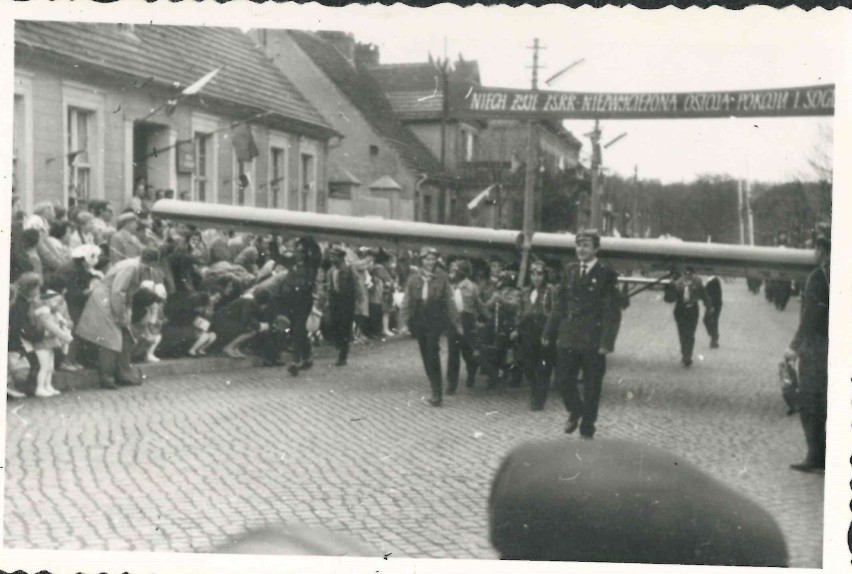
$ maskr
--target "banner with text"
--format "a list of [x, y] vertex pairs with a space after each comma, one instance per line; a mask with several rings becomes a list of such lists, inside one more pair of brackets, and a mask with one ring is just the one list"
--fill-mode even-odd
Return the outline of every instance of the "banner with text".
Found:
[[832, 116], [834, 112], [834, 85], [757, 90], [671, 93], [595, 93], [538, 91], [476, 87], [470, 88], [465, 94], [457, 93], [455, 98], [451, 98], [451, 113], [454, 117], [475, 119], [480, 118], [567, 119], [659, 119], [739, 117]]

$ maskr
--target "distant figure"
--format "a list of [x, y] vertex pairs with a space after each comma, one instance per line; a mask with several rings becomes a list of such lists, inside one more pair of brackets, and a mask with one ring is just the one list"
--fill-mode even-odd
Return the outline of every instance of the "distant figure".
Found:
[[331, 266], [328, 272], [328, 322], [329, 326], [327, 334], [338, 350], [338, 358], [335, 366], [345, 366], [347, 362], [355, 315], [356, 297], [356, 284], [357, 278], [354, 271], [345, 261], [346, 251], [340, 247], [332, 247], [329, 254]]
[[705, 289], [710, 306], [705, 308], [705, 310], [703, 322], [711, 339], [710, 348], [715, 349], [719, 348], [719, 320], [722, 308], [722, 287], [720, 279], [714, 275], [705, 285]]
[[674, 315], [678, 332], [683, 366], [691, 367], [695, 341], [695, 334], [697, 327], [699, 315], [699, 301], [703, 301], [707, 312], [713, 309], [709, 302], [701, 279], [695, 276], [692, 267], [687, 267], [682, 275], [666, 286], [664, 298], [666, 302], [674, 303]]
[[748, 277], [746, 280], [748, 289], [750, 293], [755, 294], [759, 294], [762, 283], [762, 280], [758, 278]]
[[493, 480], [488, 506], [491, 542], [503, 560], [565, 561], [777, 567], [787, 567], [788, 556], [784, 537], [774, 518], [760, 506], [687, 461], [655, 447], [626, 440], [605, 438], [599, 441], [554, 440], [525, 443], [507, 454]]
[[808, 277], [803, 294], [799, 326], [793, 340], [785, 354], [785, 360], [799, 359], [799, 390], [800, 414], [807, 445], [807, 455], [804, 461], [790, 467], [796, 470], [805, 472], [824, 471], [825, 463], [828, 371], [827, 373], [831, 241], [830, 236], [826, 233], [817, 239], [816, 248], [819, 265]]

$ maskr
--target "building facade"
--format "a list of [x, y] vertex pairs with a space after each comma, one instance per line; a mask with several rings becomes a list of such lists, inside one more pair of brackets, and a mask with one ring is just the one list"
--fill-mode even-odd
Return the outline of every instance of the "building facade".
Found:
[[320, 111], [344, 138], [329, 151], [329, 212], [334, 213], [408, 220], [436, 221], [439, 190], [442, 181], [441, 166], [429, 149], [400, 121], [382, 89], [361, 63], [362, 55], [378, 48], [357, 43], [352, 35], [342, 32], [312, 32], [297, 30], [274, 30], [260, 29], [249, 32], [251, 36], [281, 70]]
[[[15, 30], [14, 127], [14, 188], [25, 209], [42, 200], [84, 204], [91, 199], [107, 199], [118, 211], [128, 204], [136, 184], [143, 182], [157, 190], [173, 190], [175, 197], [197, 201], [326, 212], [327, 208], [327, 157], [329, 144], [340, 135], [243, 33], [235, 29], [200, 27], [17, 21]], [[196, 95], [183, 95], [182, 91], [213, 70], [218, 70]]]

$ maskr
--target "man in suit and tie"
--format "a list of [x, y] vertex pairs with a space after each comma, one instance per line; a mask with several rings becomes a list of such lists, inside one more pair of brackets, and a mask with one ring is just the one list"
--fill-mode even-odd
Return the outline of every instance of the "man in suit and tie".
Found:
[[[620, 322], [619, 294], [617, 287], [617, 273], [599, 260], [597, 254], [600, 247], [600, 236], [596, 230], [585, 230], [576, 235], [576, 250], [578, 262], [567, 267], [563, 281], [554, 291], [553, 308], [544, 329], [542, 344], [546, 347], [555, 339], [558, 350], [556, 354], [556, 382], [570, 415], [564, 431], [570, 434], [579, 427], [582, 438], [590, 439], [594, 436], [603, 379], [606, 369], [606, 356], [613, 350]], [[578, 375], [583, 372], [583, 397], [579, 394]]]
[[684, 273], [666, 287], [664, 298], [666, 302], [675, 303], [674, 316], [677, 326], [682, 357], [682, 363], [686, 368], [691, 366], [699, 315], [699, 301], [703, 301], [706, 314], [715, 315], [715, 310], [708, 297], [701, 279], [694, 275], [694, 271], [691, 267], [687, 267]]

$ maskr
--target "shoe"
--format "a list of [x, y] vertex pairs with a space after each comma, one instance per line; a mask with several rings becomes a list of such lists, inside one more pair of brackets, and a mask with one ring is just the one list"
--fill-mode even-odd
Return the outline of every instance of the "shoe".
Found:
[[[543, 411], [544, 409], [544, 405], [545, 404], [532, 401], [530, 403], [530, 410], [533, 411]], [[566, 432], [567, 430], [567, 424], [566, 426]]]
[[[145, 362], [150, 363], [158, 363], [162, 360], [154, 355], [148, 355], [145, 360]], [[200, 356], [200, 355], [201, 354], [197, 355]]]
[[61, 391], [55, 388], [52, 388], [48, 390], [50, 392], [52, 396], [56, 396], [61, 395]]
[[54, 396], [50, 391], [46, 390], [37, 390], [34, 392], [34, 396], [41, 398], [48, 398]]
[[437, 396], [433, 396], [428, 401], [431, 406], [436, 407], [440, 407], [442, 404], [442, 398]]
[[595, 433], [595, 429], [594, 425], [581, 425], [580, 432], [581, 438], [588, 439], [592, 439]]
[[307, 359], [307, 360], [302, 361], [300, 365], [299, 366], [300, 370], [306, 370], [310, 369], [313, 365], [313, 361], [311, 359]]
[[474, 387], [475, 383], [475, 377], [468, 375], [467, 379], [466, 380], [466, 388], [470, 389]]
[[717, 349], [719, 348], [719, 344], [718, 341], [714, 341], [716, 340], [712, 341], [711, 340], [710, 347], [712, 349]]
[[295, 364], [290, 364], [287, 369], [291, 376], [298, 376], [299, 372], [299, 367]]
[[580, 421], [580, 417], [576, 417], [572, 414], [567, 421], [564, 429], [566, 434], [571, 434], [578, 428]]
[[82, 370], [81, 366], [71, 362], [64, 362], [60, 365], [59, 370], [70, 372], [76, 372]]
[[118, 387], [115, 383], [114, 381], [106, 381], [100, 383], [100, 387], [103, 389], [108, 390], [114, 390], [118, 389]]
[[824, 465], [823, 467], [807, 462], [798, 463], [790, 465], [791, 469], [807, 473], [819, 473], [824, 472]]
[[457, 382], [456, 384], [452, 384], [448, 385], [446, 392], [446, 394], [451, 396], [456, 394], [457, 390]]
[[688, 368], [689, 367], [692, 365], [692, 359], [688, 359], [684, 358], [682, 361], [683, 366]]
[[14, 389], [7, 387], [7, 398], [12, 399], [21, 399], [26, 397], [27, 396], [23, 393]]
[[338, 359], [335, 364], [335, 366], [339, 366], [338, 367], [347, 365], [347, 360], [345, 359]]

